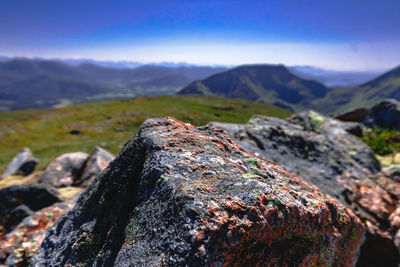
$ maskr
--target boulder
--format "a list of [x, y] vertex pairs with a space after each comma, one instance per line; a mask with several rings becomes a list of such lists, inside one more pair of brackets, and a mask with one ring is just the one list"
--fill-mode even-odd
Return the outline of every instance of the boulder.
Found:
[[345, 112], [336, 116], [335, 119], [342, 121], [351, 122], [357, 122], [362, 123], [367, 115], [369, 110], [365, 108], [357, 108]]
[[220, 123], [210, 123], [215, 127], [227, 130], [228, 134], [243, 148], [259, 156], [273, 161], [317, 186], [323, 191], [352, 209], [366, 225], [368, 231], [366, 241], [361, 251], [359, 266], [391, 266], [399, 264], [400, 260], [390, 228], [390, 215], [394, 212], [400, 195], [400, 184], [396, 180], [381, 172], [381, 168], [372, 150], [361, 141], [346, 130], [342, 123], [314, 112], [305, 112], [294, 115], [285, 120], [254, 115], [246, 125], [239, 125]]
[[75, 185], [79, 185], [83, 187], [89, 186], [98, 173], [105, 169], [109, 164], [115, 157], [114, 155], [107, 151], [99, 147], [95, 147], [90, 155], [87, 159], [83, 167], [83, 170], [81, 174], [74, 182]]
[[82, 194], [74, 208], [61, 217], [50, 230], [32, 260], [31, 266], [75, 266], [79, 265], [110, 266], [193, 266], [219, 265], [255, 266], [260, 265], [281, 266], [308, 266], [313, 265], [352, 266], [356, 260], [364, 232], [363, 225], [353, 212], [312, 185], [287, 171], [273, 162], [259, 158], [236, 145], [225, 132], [208, 126], [196, 128], [171, 118], [149, 119], [143, 123], [136, 136], [127, 143], [117, 157]]
[[47, 229], [55, 223], [60, 216], [73, 207], [74, 203], [74, 200], [70, 200], [64, 203], [56, 203], [51, 206], [42, 209], [23, 219], [21, 223], [17, 225], [13, 231], [7, 234], [5, 239], [0, 242], [0, 265], [3, 264], [16, 267], [24, 266], [28, 265], [32, 256], [33, 256], [43, 240], [46, 234]]
[[38, 159], [34, 158], [30, 149], [26, 147], [24, 147], [19, 154], [16, 155], [8, 165], [6, 169], [0, 177], [0, 179], [13, 175], [21, 175], [26, 176], [32, 173], [34, 170], [36, 166], [39, 161]]
[[24, 218], [30, 215], [35, 211], [51, 205], [60, 200], [57, 192], [46, 187], [35, 185], [16, 185], [0, 189], [0, 241], [4, 234], [9, 232]]
[[79, 152], [70, 153], [64, 154], [58, 157], [52, 162], [46, 168], [39, 178], [39, 182], [45, 184], [56, 187], [60, 187], [69, 186], [73, 184], [75, 179], [80, 176], [85, 163], [89, 156], [87, 153]]
[[369, 111], [363, 123], [367, 126], [371, 128], [375, 128], [377, 127], [385, 129], [392, 129], [400, 131], [400, 102], [394, 99], [386, 99], [372, 107]]

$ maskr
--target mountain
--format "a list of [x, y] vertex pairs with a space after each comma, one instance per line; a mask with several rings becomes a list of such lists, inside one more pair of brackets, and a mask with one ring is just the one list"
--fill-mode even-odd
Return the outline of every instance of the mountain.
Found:
[[325, 97], [329, 89], [322, 84], [311, 80], [303, 79], [291, 73], [283, 65], [245, 65], [239, 67], [215, 74], [203, 80], [193, 82], [177, 93], [182, 94], [197, 94], [216, 95], [260, 101], [266, 103], [294, 110], [298, 110], [310, 107], [313, 101]]
[[318, 110], [325, 113], [333, 113], [342, 112], [351, 109], [363, 107], [365, 108], [369, 108], [386, 98], [392, 98], [400, 101], [400, 66], [383, 74], [378, 77], [360, 85], [352, 87], [338, 88], [333, 88], [329, 90], [327, 96], [323, 99], [314, 103], [314, 107]]
[[373, 71], [341, 71], [329, 70], [315, 67], [311, 66], [291, 66], [287, 68], [293, 73], [301, 78], [314, 80], [322, 83], [328, 86], [354, 86], [368, 81], [376, 77], [381, 74], [381, 72]]
[[162, 95], [173, 94], [191, 81], [204, 78], [222, 70], [224, 68], [201, 67], [194, 66], [172, 67], [149, 65], [142, 65], [136, 68], [122, 69], [107, 67], [86, 63], [75, 66], [66, 64], [60, 61], [52, 60], [17, 58], [0, 62], [0, 111], [31, 108], [47, 108], [74, 103], [79, 103], [109, 99], [124, 98], [139, 96]]

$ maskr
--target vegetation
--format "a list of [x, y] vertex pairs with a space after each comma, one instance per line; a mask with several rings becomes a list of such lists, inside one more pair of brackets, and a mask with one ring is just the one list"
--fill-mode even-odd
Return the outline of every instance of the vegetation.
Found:
[[204, 125], [211, 121], [218, 121], [240, 123], [245, 123], [254, 114], [258, 114], [283, 118], [289, 116], [290, 112], [280, 108], [250, 101], [210, 96], [194, 96], [186, 95], [180, 96], [144, 97], [127, 100], [116, 100], [65, 107], [51, 110], [25, 110], [0, 113], [0, 171], [4, 169], [6, 165], [19, 151], [24, 146], [30, 147], [35, 156], [41, 160], [38, 168], [42, 168], [57, 156], [63, 153], [77, 151], [90, 152], [94, 146], [99, 145], [112, 152], [117, 154], [128, 139], [133, 136], [143, 121], [148, 118], [163, 116], [171, 116], [197, 126]]
[[385, 155], [400, 152], [400, 132], [395, 130], [390, 130], [384, 129], [376, 128], [373, 130], [365, 131], [362, 137], [362, 139], [376, 154], [381, 155]]

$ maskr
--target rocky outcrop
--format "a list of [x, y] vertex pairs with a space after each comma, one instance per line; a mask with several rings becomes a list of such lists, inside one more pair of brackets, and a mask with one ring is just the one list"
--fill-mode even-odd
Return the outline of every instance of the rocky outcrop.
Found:
[[75, 207], [66, 214], [51, 228], [32, 261], [31, 266], [69, 266], [84, 265], [107, 266], [149, 266], [220, 265], [255, 266], [268, 264], [272, 266], [309, 266], [314, 265], [351, 266], [357, 258], [357, 252], [362, 241], [364, 231], [362, 224], [352, 211], [323, 193], [314, 186], [293, 175], [273, 162], [261, 159], [237, 146], [223, 131], [208, 126], [196, 128], [171, 118], [145, 120], [134, 139], [128, 142], [118, 156], [81, 196]]
[[394, 129], [400, 132], [400, 102], [394, 99], [387, 99], [372, 107], [369, 111], [365, 119], [364, 120], [364, 124], [371, 128], [375, 128], [377, 127], [385, 129]]
[[4, 188], [0, 190], [0, 240], [2, 239], [2, 235], [9, 232], [24, 218], [43, 208], [51, 205], [59, 201], [58, 193], [46, 187], [35, 185], [17, 185]]
[[73, 184], [75, 179], [81, 174], [85, 163], [89, 155], [85, 153], [81, 152], [70, 153], [64, 154], [58, 157], [51, 163], [47, 167], [43, 173], [39, 178], [39, 182], [48, 185], [56, 187], [60, 187], [69, 186]]
[[83, 167], [82, 173], [74, 180], [74, 184], [85, 187], [89, 186], [96, 176], [100, 172], [106, 168], [109, 164], [115, 157], [114, 155], [107, 151], [99, 147], [95, 147], [90, 155], [87, 159]]
[[32, 173], [34, 170], [38, 162], [39, 162], [38, 159], [34, 158], [30, 149], [26, 147], [24, 147], [19, 154], [16, 155], [8, 165], [6, 169], [2, 175], [1, 174], [0, 179], [13, 175], [21, 175], [26, 176]]
[[62, 203], [56, 203], [49, 207], [42, 209], [23, 219], [23, 220], [13, 231], [6, 235], [5, 239], [0, 242], [0, 265], [3, 264], [14, 267], [21, 266], [28, 266], [31, 258], [33, 256], [45, 237], [47, 229], [55, 223], [61, 215], [62, 215], [68, 210], [72, 208], [74, 204], [74, 200], [70, 200]]
[[368, 229], [367, 238], [361, 252], [359, 266], [393, 266], [399, 264], [399, 256], [394, 242], [393, 231], [390, 227], [390, 217], [396, 208], [399, 198], [400, 187], [398, 182], [381, 173], [381, 168], [372, 151], [362, 141], [350, 134], [347, 128], [340, 122], [313, 112], [304, 112], [293, 116], [285, 120], [260, 116], [254, 116], [246, 125], [237, 125], [221, 123], [211, 123], [217, 127], [227, 130], [230, 136], [242, 147], [266, 159], [270, 159], [306, 180], [317, 186], [323, 191], [351, 208], [362, 220]]

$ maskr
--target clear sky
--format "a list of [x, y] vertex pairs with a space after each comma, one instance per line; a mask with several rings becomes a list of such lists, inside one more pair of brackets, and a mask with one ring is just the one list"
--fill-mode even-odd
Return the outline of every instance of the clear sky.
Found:
[[330, 69], [347, 70], [384, 70], [400, 65], [400, 0], [294, 0], [234, 1], [144, 0], [139, 1], [105, 0], [0, 0], [0, 55], [11, 56], [74, 58], [89, 58], [103, 60], [127, 60], [143, 62], [185, 62], [197, 64], [212, 64], [231, 65], [255, 63], [281, 63], [289, 65], [311, 65]]

